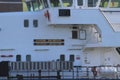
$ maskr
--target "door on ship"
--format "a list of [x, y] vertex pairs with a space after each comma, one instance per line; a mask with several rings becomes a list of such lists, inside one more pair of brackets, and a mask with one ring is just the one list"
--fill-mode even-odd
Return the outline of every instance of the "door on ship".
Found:
[[8, 77], [9, 75], [9, 62], [7, 61], [3, 61], [1, 62], [0, 63], [0, 77]]

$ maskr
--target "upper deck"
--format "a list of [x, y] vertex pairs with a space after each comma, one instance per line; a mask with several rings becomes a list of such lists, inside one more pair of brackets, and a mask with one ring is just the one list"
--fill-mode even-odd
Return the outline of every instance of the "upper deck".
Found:
[[36, 11], [41, 10], [47, 8], [71, 8], [80, 9], [78, 8], [83, 9], [88, 9], [101, 8], [103, 10], [109, 10], [107, 11], [112, 10], [119, 10], [120, 12], [120, 0], [24, 0], [25, 4], [24, 2], [24, 8], [26, 5], [26, 10], [29, 11]]

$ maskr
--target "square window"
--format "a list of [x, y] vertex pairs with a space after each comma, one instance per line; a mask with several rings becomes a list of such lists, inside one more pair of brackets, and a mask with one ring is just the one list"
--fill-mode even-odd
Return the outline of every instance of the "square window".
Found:
[[65, 55], [60, 55], [60, 61], [65, 61]]
[[69, 61], [74, 61], [74, 55], [70, 55]]
[[38, 20], [33, 20], [33, 25], [34, 27], [38, 27]]
[[24, 27], [29, 27], [29, 20], [24, 20]]
[[31, 61], [31, 55], [26, 55], [26, 61]]
[[21, 61], [21, 55], [16, 55], [16, 61]]
[[78, 31], [72, 31], [72, 39], [78, 39]]

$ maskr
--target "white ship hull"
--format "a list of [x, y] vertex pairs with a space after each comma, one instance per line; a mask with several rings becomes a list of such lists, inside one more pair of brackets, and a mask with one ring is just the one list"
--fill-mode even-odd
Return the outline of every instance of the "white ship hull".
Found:
[[[18, 12], [4, 13], [0, 13], [0, 62], [1, 60], [0, 67], [0, 77], [7, 77], [10, 79], [17, 79], [21, 78], [26, 79], [44, 79], [42, 78], [49, 79], [79, 79], [88, 78], [92, 79], [94, 78], [101, 79], [105, 78], [106, 79], [119, 79], [120, 73], [120, 49], [119, 51], [120, 44], [120, 40], [119, 36], [120, 36], [119, 30], [120, 14], [119, 9], [112, 10], [111, 8], [107, 9], [101, 8], [99, 10], [99, 6], [102, 0], [98, 0], [98, 1], [95, 7], [89, 7], [85, 2], [90, 0], [83, 1], [83, 6], [77, 6], [77, 0], [72, 2], [74, 5], [70, 7], [64, 7], [64, 5], [61, 7], [52, 7], [50, 1], [52, 0], [47, 0], [49, 5], [43, 9], [38, 11], [28, 12]], [[26, 1], [27, 5], [33, 1]], [[65, 1], [60, 0], [61, 4]], [[111, 0], [108, 0], [110, 5]], [[45, 6], [45, 1], [43, 5]], [[28, 6], [32, 10], [30, 6]], [[38, 1], [40, 0], [35, 0]], [[34, 5], [34, 0], [33, 3]]]

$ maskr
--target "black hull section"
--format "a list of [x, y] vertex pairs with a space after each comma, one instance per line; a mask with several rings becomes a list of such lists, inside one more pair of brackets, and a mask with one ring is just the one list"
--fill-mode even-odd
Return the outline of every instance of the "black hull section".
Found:
[[0, 77], [8, 77], [9, 75], [9, 62], [7, 61], [2, 61], [4, 62], [0, 62]]

